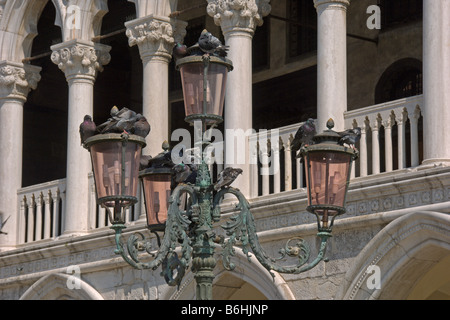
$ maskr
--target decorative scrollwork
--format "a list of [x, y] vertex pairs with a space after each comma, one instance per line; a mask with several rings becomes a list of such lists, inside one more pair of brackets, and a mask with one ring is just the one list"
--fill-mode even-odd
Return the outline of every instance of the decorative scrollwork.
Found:
[[[124, 246], [121, 240], [122, 234], [122, 230], [127, 227], [118, 223], [110, 227], [115, 230], [116, 254], [120, 254], [126, 262], [137, 269], [150, 269], [154, 270], [163, 264], [163, 275], [169, 285], [179, 285], [187, 267], [190, 263], [192, 250], [191, 243], [188, 233], [191, 222], [185, 212], [179, 209], [181, 199], [180, 195], [185, 192], [189, 193], [194, 203], [198, 202], [193, 187], [186, 185], [179, 185], [173, 192], [169, 200], [170, 203], [168, 217], [166, 223], [166, 230], [159, 249], [156, 253], [152, 252], [151, 242], [145, 239], [141, 233], [132, 234], [127, 241], [127, 250], [124, 250]], [[141, 262], [139, 255], [144, 251], [155, 258], [149, 262]], [[179, 257], [175, 251], [177, 244], [181, 244], [181, 257]], [[174, 278], [174, 272], [176, 269], [176, 275]]]
[[[323, 259], [325, 253], [327, 240], [332, 234], [323, 231], [317, 235], [321, 238], [321, 243], [318, 255], [311, 263], [307, 264], [310, 256], [310, 249], [303, 239], [295, 238], [288, 240], [284, 248], [280, 250], [281, 257], [273, 258], [268, 255], [262, 247], [258, 239], [254, 219], [250, 211], [250, 206], [248, 202], [239, 190], [231, 187], [220, 190], [214, 197], [214, 209], [216, 210], [224, 194], [229, 193], [233, 194], [240, 201], [236, 208], [240, 211], [233, 216], [226, 224], [222, 226], [229, 238], [223, 243], [223, 250], [222, 254], [224, 267], [229, 270], [233, 270], [235, 266], [230, 260], [235, 254], [235, 244], [238, 239], [241, 243], [242, 249], [245, 255], [250, 259], [249, 247], [259, 262], [273, 275], [272, 270], [277, 272], [294, 274], [304, 272], [313, 268]], [[276, 262], [285, 258], [286, 256], [298, 258], [297, 264], [293, 266], [281, 266]], [[296, 243], [292, 244], [295, 239]]]

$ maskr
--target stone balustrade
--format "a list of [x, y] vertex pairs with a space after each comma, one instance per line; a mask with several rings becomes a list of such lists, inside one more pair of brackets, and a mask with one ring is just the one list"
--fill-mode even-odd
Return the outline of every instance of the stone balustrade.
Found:
[[[361, 177], [418, 166], [422, 148], [419, 142], [419, 123], [423, 101], [423, 96], [416, 96], [346, 112], [344, 116], [347, 128], [359, 126], [363, 129], [361, 139], [357, 146], [361, 152], [352, 172], [352, 178]], [[261, 130], [248, 136], [250, 170], [237, 178], [250, 184], [250, 199], [306, 187], [303, 165], [290, 148], [290, 144], [302, 122], [284, 127], [270, 130]], [[56, 238], [62, 234], [66, 212], [65, 191], [66, 186], [65, 179], [62, 179], [20, 189], [18, 193], [19, 208], [19, 237], [18, 242], [22, 244], [45, 239]], [[87, 224], [90, 232], [110, 225], [106, 210], [96, 204], [96, 199], [93, 176], [89, 174], [89, 208]], [[209, 163], [212, 174], [212, 180], [216, 181], [218, 173], [224, 168], [223, 143], [212, 143], [213, 153], [216, 162]], [[145, 218], [141, 217], [143, 211], [142, 201], [143, 197], [139, 196], [139, 203], [127, 210], [126, 219], [130, 222]]]

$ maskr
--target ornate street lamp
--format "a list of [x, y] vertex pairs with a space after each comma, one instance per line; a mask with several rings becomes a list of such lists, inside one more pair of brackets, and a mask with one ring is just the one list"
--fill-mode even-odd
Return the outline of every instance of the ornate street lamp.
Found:
[[107, 209], [110, 221], [114, 225], [124, 225], [125, 221], [125, 209], [133, 205], [138, 201], [136, 196], [138, 184], [138, 175], [141, 150], [146, 145], [144, 137], [134, 135], [130, 135], [126, 133], [110, 133], [106, 134], [97, 134], [85, 140], [84, 145], [90, 152], [94, 176], [96, 191], [97, 203]]
[[[309, 245], [299, 238], [289, 239], [285, 247], [280, 250], [281, 256], [277, 258], [271, 258], [260, 245], [249, 203], [239, 190], [228, 185], [213, 184], [208, 166], [205, 162], [203, 152], [206, 144], [201, 142], [202, 160], [196, 167], [197, 172], [195, 183], [182, 183], [175, 186], [169, 196], [170, 183], [168, 169], [153, 165], [141, 171], [140, 176], [144, 190], [149, 230], [154, 231], [165, 231], [162, 240], [158, 242], [158, 250], [152, 248], [151, 239], [145, 239], [141, 232], [128, 236], [126, 251], [121, 239], [124, 226], [123, 219], [114, 219], [112, 228], [116, 234], [116, 253], [121, 255], [126, 262], [138, 269], [155, 269], [162, 265], [162, 274], [169, 285], [180, 285], [186, 270], [192, 264], [191, 270], [195, 275], [197, 300], [212, 300], [213, 271], [216, 265], [215, 250], [218, 245], [222, 246], [222, 260], [225, 268], [232, 271], [235, 267], [231, 260], [235, 253], [236, 242], [239, 241], [244, 253], [250, 258], [250, 249], [261, 264], [268, 270], [283, 273], [297, 274], [314, 268], [324, 257], [327, 241], [331, 234], [331, 229], [335, 216], [344, 212], [345, 197], [351, 168], [350, 163], [356, 151], [340, 145], [331, 129], [326, 132], [318, 135], [314, 138], [315, 144], [301, 148], [301, 153], [307, 166], [308, 176], [308, 210], [317, 215], [319, 221], [318, 233], [321, 243], [317, 256], [309, 262], [310, 254]], [[207, 54], [200, 54], [179, 59], [176, 66], [182, 72], [182, 81], [186, 112], [186, 121], [191, 123], [202, 121], [202, 132], [222, 121], [223, 99], [225, 88], [226, 73], [232, 70], [231, 60]], [[226, 193], [232, 194], [238, 199], [237, 211], [226, 224], [220, 226], [225, 232], [227, 238], [217, 237], [213, 224], [220, 221], [220, 204]], [[103, 201], [111, 204], [131, 202], [119, 193], [116, 198], [107, 198]], [[278, 262], [287, 257], [297, 258], [297, 263], [290, 267]], [[150, 261], [142, 262], [140, 254], [146, 252], [154, 258]], [[179, 206], [187, 195], [190, 203], [185, 207]], [[167, 149], [158, 159], [167, 159]]]
[[347, 147], [340, 143], [342, 135], [332, 130], [334, 123], [331, 118], [327, 123], [328, 130], [314, 136], [312, 145], [303, 146], [300, 151], [299, 156], [303, 158], [305, 165], [308, 201], [308, 205], [307, 210], [316, 215], [317, 219], [319, 232], [331, 234], [331, 230], [336, 217], [345, 213], [345, 201], [350, 178], [351, 167], [352, 161], [357, 159], [359, 152], [354, 148]]

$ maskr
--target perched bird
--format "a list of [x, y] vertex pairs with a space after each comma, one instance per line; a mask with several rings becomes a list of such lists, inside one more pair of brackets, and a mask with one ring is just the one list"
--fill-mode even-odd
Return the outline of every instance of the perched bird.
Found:
[[230, 186], [238, 176], [240, 174], [242, 174], [243, 170], [239, 168], [226, 167], [223, 171], [219, 173], [217, 182], [214, 185], [214, 190], [217, 191], [222, 188]]
[[175, 189], [178, 184], [183, 183], [189, 183], [194, 184], [195, 182], [196, 177], [197, 173], [191, 166], [183, 163], [179, 163], [181, 164], [177, 164], [172, 167], [172, 173], [171, 190]]
[[313, 137], [314, 137], [316, 133], [316, 129], [314, 121], [315, 120], [310, 118], [301, 126], [300, 127], [297, 131], [294, 138], [291, 143], [291, 149], [295, 152], [297, 152], [301, 147], [305, 145], [309, 145], [313, 144]]
[[172, 54], [175, 60], [180, 59], [188, 55], [188, 53], [187, 46], [183, 44], [177, 43], [176, 43], [173, 49]]
[[138, 113], [137, 118], [138, 119], [134, 124], [134, 128], [133, 126], [132, 133], [133, 133], [144, 138], [148, 135], [151, 129], [150, 125], [147, 120], [143, 115], [139, 114]]
[[346, 130], [338, 133], [341, 138], [340, 137], [339, 144], [341, 145], [345, 144], [349, 145], [352, 149], [356, 149], [355, 148], [356, 143], [360, 140], [361, 136], [361, 130], [360, 126], [355, 128]]
[[4, 226], [10, 217], [10, 215], [6, 220], [2, 221], [0, 221], [0, 234], [4, 234], [7, 235], [7, 233], [2, 231], [1, 231]]
[[171, 168], [175, 165], [174, 164], [172, 160], [171, 152], [170, 150], [166, 150], [153, 157], [148, 159], [148, 166], [146, 167], [161, 168]]
[[96, 134], [96, 126], [94, 122], [92, 121], [92, 117], [89, 115], [85, 115], [83, 121], [80, 125], [79, 130], [81, 141], [81, 145], [83, 145], [86, 140], [87, 139], [92, 136]]
[[216, 55], [221, 57], [225, 57], [227, 56], [227, 52], [229, 49], [229, 47], [222, 44], [220, 40], [214, 36], [209, 32], [205, 29], [202, 32], [198, 41], [198, 45], [199, 47], [204, 53]]
[[122, 108], [120, 111], [115, 105], [110, 112], [111, 116], [108, 120], [97, 127], [97, 131], [100, 133], [124, 133], [122, 132], [130, 133], [134, 126], [134, 124], [138, 119], [138, 114], [131, 110], [127, 108]]
[[148, 155], [141, 155], [140, 162], [139, 170], [143, 170], [149, 167], [149, 162], [151, 158], [152, 160], [152, 156]]

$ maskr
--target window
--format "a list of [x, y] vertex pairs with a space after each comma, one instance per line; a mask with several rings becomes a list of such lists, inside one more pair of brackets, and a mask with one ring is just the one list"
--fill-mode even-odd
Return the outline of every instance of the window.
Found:
[[423, 8], [423, 0], [381, 0], [382, 22], [382, 28], [388, 27], [407, 22], [417, 20], [422, 18]]
[[289, 20], [287, 31], [288, 33], [288, 58], [292, 58], [317, 49], [317, 13], [312, 0], [290, 0], [287, 4], [287, 16]]
[[386, 69], [379, 81], [376, 88], [375, 101], [376, 104], [422, 94], [422, 65], [421, 61], [411, 58], [406, 58], [396, 62]]

